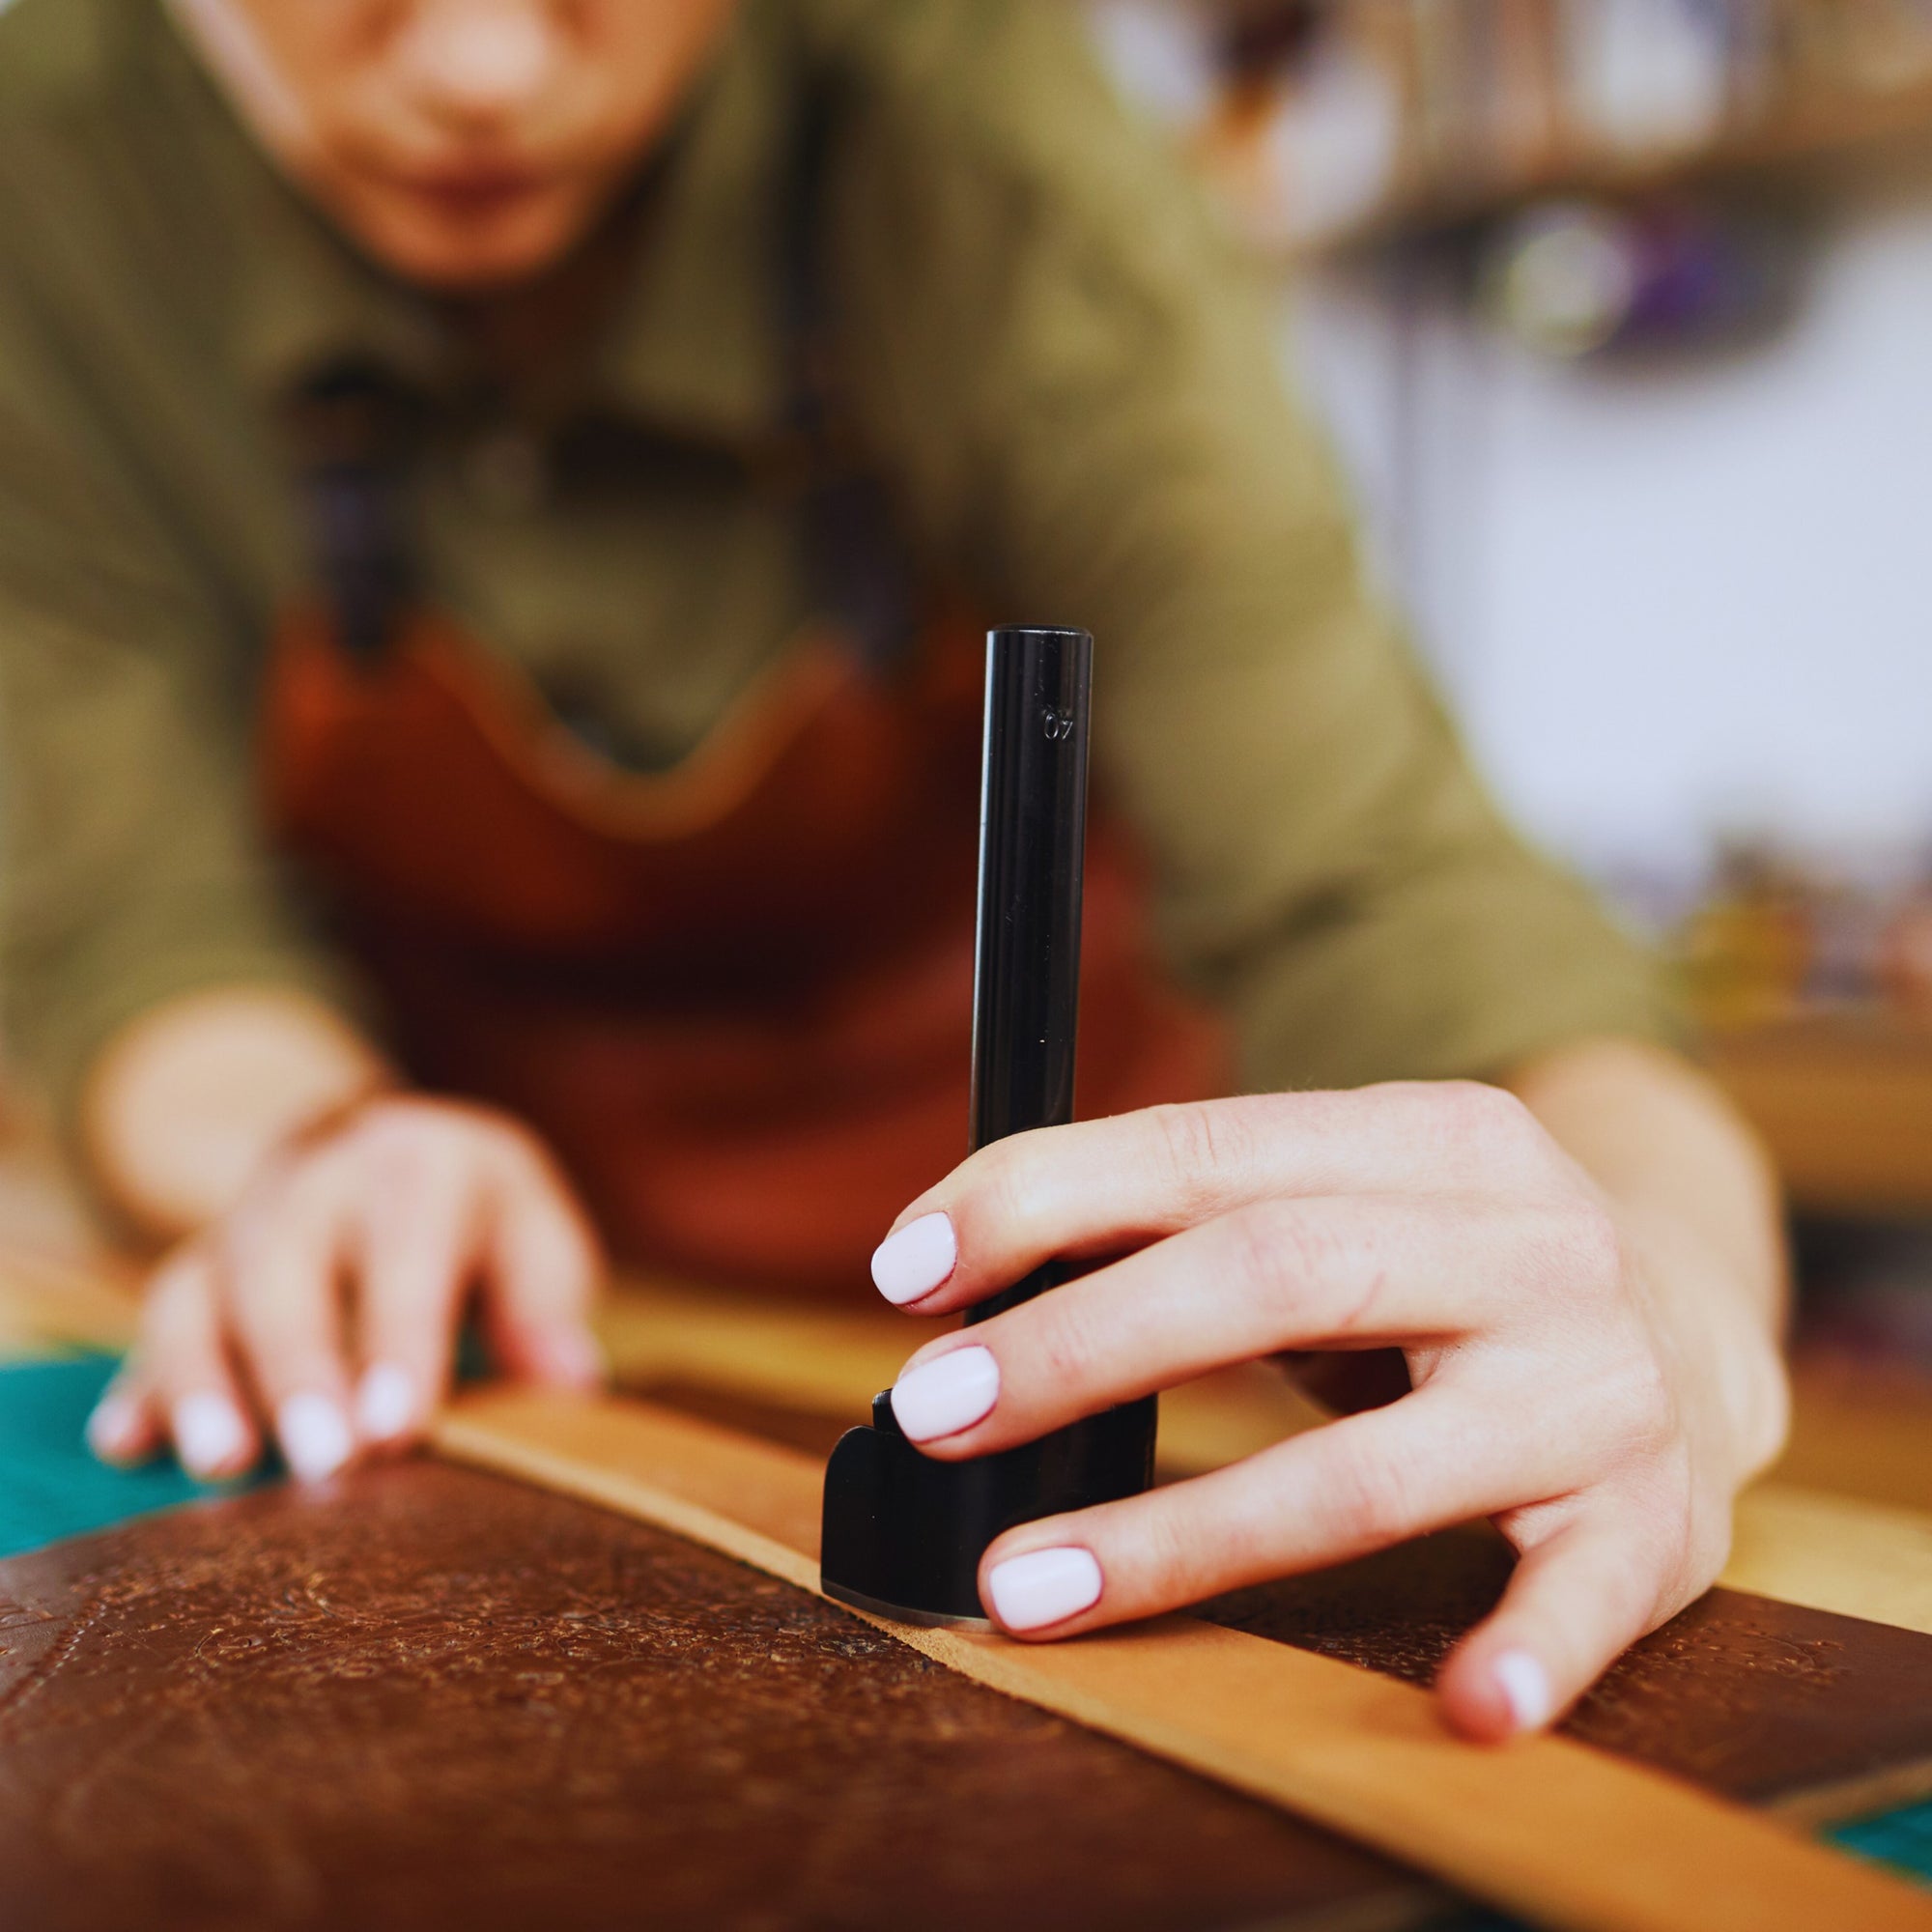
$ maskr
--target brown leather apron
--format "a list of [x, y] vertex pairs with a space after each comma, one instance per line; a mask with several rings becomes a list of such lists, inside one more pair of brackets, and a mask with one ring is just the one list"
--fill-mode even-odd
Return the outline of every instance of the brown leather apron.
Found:
[[[358, 668], [317, 615], [294, 618], [278, 637], [263, 717], [272, 821], [340, 905], [351, 941], [387, 998], [399, 1055], [426, 1084], [506, 1105], [542, 1131], [576, 1177], [617, 1253], [702, 1278], [861, 1292], [867, 1256], [901, 1207], [963, 1157], [967, 1110], [980, 713], [976, 638], [937, 631], [902, 680], [876, 683], [828, 638], [806, 639], [681, 768], [658, 778], [619, 772], [578, 745], [501, 667], [431, 614], [415, 617], [378, 668]], [[1082, 984], [1080, 1107], [1092, 1116], [1216, 1091], [1220, 1063], [1216, 1029], [1165, 986], [1143, 948], [1143, 893], [1116, 830], [1096, 811], [1090, 846]]]
[[[843, 596], [833, 568], [827, 604], [856, 612], [803, 635], [681, 765], [639, 774], [603, 757], [564, 724], [520, 672], [412, 595], [395, 526], [396, 477], [337, 448], [309, 481], [327, 598], [290, 614], [273, 642], [261, 704], [261, 761], [269, 821], [330, 901], [347, 939], [387, 1000], [394, 1048], [415, 1078], [515, 1110], [556, 1149], [620, 1257], [704, 1279], [864, 1293], [866, 1258], [898, 1210], [965, 1153], [983, 639], [960, 620], [895, 618], [873, 581]], [[1146, 945], [1145, 898], [1127, 846], [1100, 802], [1091, 827], [1082, 985], [1080, 1107], [1092, 1116], [1220, 1090], [1219, 1031], [1165, 982]], [[875, 501], [847, 479], [816, 488], [806, 522], [820, 554], [879, 548]]]

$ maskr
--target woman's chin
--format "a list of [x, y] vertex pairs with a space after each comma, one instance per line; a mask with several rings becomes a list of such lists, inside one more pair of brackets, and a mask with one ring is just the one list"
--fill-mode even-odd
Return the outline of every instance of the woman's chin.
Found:
[[448, 294], [482, 294], [536, 279], [565, 256], [582, 238], [594, 216], [595, 201], [559, 188], [505, 198], [500, 204], [471, 202], [449, 205], [417, 194], [355, 198], [335, 210], [337, 218], [359, 247], [387, 270], [405, 281]]

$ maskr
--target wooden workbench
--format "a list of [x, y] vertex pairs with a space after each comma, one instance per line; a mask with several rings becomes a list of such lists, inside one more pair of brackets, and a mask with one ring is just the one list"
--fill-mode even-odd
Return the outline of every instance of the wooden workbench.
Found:
[[1804, 1015], [1711, 1032], [1706, 1043], [1711, 1069], [1769, 1145], [1791, 1198], [1803, 1209], [1821, 1213], [1904, 1215], [1932, 1220], [1932, 1020], [1912, 1021], [1882, 1009]]

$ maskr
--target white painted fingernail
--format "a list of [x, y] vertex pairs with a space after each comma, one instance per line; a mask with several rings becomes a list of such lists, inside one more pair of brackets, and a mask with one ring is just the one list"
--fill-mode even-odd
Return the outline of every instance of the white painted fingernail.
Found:
[[965, 1346], [922, 1364], [901, 1377], [892, 1392], [892, 1406], [901, 1431], [914, 1442], [925, 1442], [955, 1434], [981, 1420], [995, 1406], [1000, 1391], [1000, 1369], [989, 1350]]
[[277, 1435], [290, 1469], [301, 1481], [319, 1481], [336, 1472], [350, 1458], [354, 1445], [348, 1423], [337, 1404], [323, 1395], [304, 1391], [286, 1398], [276, 1411]]
[[248, 1432], [242, 1416], [228, 1397], [204, 1391], [186, 1396], [173, 1406], [169, 1420], [180, 1461], [194, 1475], [206, 1477], [234, 1473], [240, 1468], [248, 1445]]
[[418, 1408], [414, 1378], [399, 1364], [384, 1361], [372, 1364], [361, 1378], [356, 1395], [356, 1417], [359, 1433], [370, 1441], [386, 1442], [406, 1434], [417, 1418]]
[[1085, 1548], [1066, 1547], [1036, 1551], [1001, 1562], [988, 1575], [988, 1590], [997, 1618], [1008, 1630], [1026, 1631], [1048, 1627], [1094, 1606], [1102, 1593], [1102, 1574], [1095, 1558]]
[[1500, 1654], [1492, 1664], [1493, 1676], [1510, 1709], [1516, 1729], [1521, 1732], [1540, 1730], [1551, 1716], [1552, 1700], [1547, 1673], [1539, 1660], [1524, 1650], [1512, 1650]]
[[890, 1236], [875, 1251], [871, 1261], [871, 1275], [880, 1293], [895, 1305], [906, 1305], [933, 1292], [951, 1276], [957, 1263], [957, 1243], [952, 1222], [945, 1212], [932, 1212], [917, 1219]]
[[86, 1440], [93, 1453], [103, 1460], [119, 1460], [128, 1456], [140, 1417], [138, 1406], [127, 1397], [110, 1391], [102, 1398], [89, 1417], [85, 1427]]

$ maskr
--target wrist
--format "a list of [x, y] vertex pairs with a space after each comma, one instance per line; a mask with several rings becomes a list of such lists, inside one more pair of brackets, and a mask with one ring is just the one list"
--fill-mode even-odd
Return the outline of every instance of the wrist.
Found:
[[81, 1129], [84, 1151], [101, 1193], [139, 1234], [167, 1241], [192, 1233], [232, 1207], [265, 1160], [300, 1131], [387, 1087], [393, 1077], [382, 1057], [336, 1012], [307, 995], [281, 988], [229, 987], [185, 995], [143, 1015], [108, 1041], [90, 1073], [82, 1097]]

